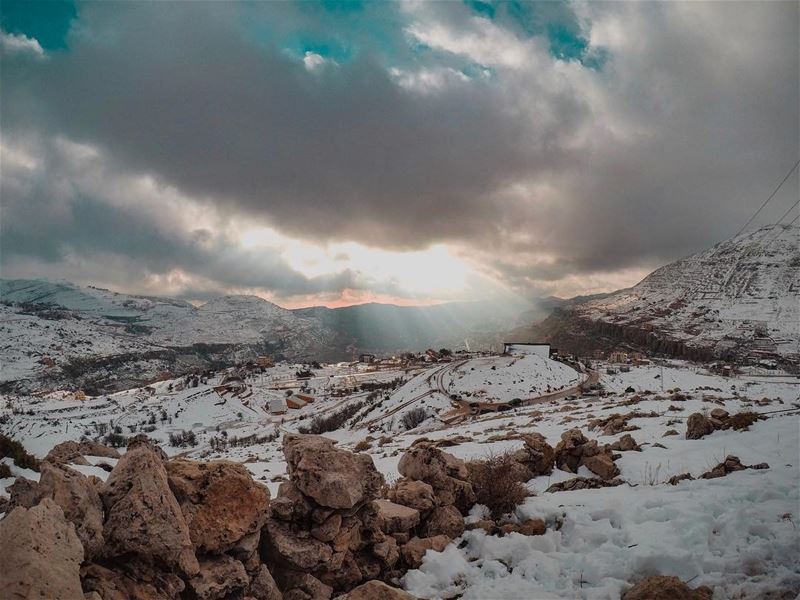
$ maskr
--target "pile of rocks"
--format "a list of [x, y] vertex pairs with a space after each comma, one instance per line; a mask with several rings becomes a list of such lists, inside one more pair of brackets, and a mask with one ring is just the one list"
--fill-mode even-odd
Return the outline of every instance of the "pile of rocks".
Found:
[[733, 415], [720, 408], [714, 408], [707, 417], [701, 413], [694, 413], [690, 415], [687, 421], [687, 430], [685, 435], [686, 439], [700, 439], [716, 430], [725, 430], [729, 429], [742, 430], [748, 430], [753, 423], [759, 420], [765, 420], [766, 416], [751, 412], [743, 412]]
[[587, 439], [579, 429], [575, 428], [562, 433], [561, 440], [555, 448], [555, 464], [559, 469], [572, 473], [577, 473], [579, 467], [584, 466], [603, 480], [611, 480], [619, 475], [619, 469], [614, 463], [614, 454], [608, 445], [600, 446], [597, 441]]
[[399, 559], [396, 541], [381, 530], [379, 508], [376, 502], [384, 485], [383, 477], [375, 468], [370, 456], [339, 450], [329, 438], [310, 435], [284, 435], [283, 446], [290, 481], [281, 484], [277, 496], [272, 502], [272, 514], [266, 523], [261, 548], [262, 555], [270, 566], [287, 598], [329, 598], [334, 591], [349, 590], [364, 580], [375, 579], [393, 571]]

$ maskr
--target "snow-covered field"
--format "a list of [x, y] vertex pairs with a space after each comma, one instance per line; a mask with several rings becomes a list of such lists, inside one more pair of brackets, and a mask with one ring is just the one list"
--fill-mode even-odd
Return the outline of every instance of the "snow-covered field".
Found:
[[[213, 389], [219, 378], [178, 391], [179, 381], [165, 381], [150, 387], [82, 401], [56, 394], [41, 398], [4, 398], [0, 430], [21, 440], [31, 452], [42, 457], [56, 442], [96, 434], [98, 423], [120, 428], [125, 435], [146, 430], [172, 455], [183, 453], [196, 458], [226, 458], [241, 462], [274, 493], [286, 473], [279, 438], [212, 449], [212, 439], [278, 435], [305, 427], [315, 415], [330, 415], [350, 405], [358, 408], [343, 427], [325, 434], [351, 450], [360, 442], [389, 482], [398, 477], [397, 464], [404, 451], [419, 437], [454, 440], [446, 451], [468, 460], [522, 446], [517, 434], [539, 431], [554, 447], [564, 431], [577, 427], [588, 437], [607, 444], [619, 439], [589, 428], [590, 420], [637, 411], [628, 423], [642, 451], [624, 451], [616, 463], [626, 484], [611, 488], [551, 493], [544, 492], [552, 484], [575, 476], [561, 471], [532, 479], [527, 485], [533, 493], [510, 519], [543, 518], [549, 524], [546, 535], [493, 537], [480, 530], [468, 531], [442, 552], [429, 552], [420, 568], [406, 574], [403, 587], [422, 598], [616, 598], [633, 580], [649, 574], [676, 575], [695, 586], [705, 584], [715, 588], [715, 598], [762, 598], [772, 589], [800, 591], [800, 534], [800, 379], [793, 377], [721, 377], [684, 362], [639, 367], [599, 380], [611, 394], [604, 397], [548, 400], [501, 413], [467, 416], [448, 425], [444, 420], [454, 409], [449, 395], [470, 393], [484, 401], [505, 401], [518, 397], [526, 399], [578, 384], [582, 375], [565, 364], [535, 357], [473, 357], [413, 371], [355, 371], [350, 367], [324, 366], [307, 385], [316, 402], [280, 416], [268, 414], [268, 401], [286, 394], [279, 384], [287, 382], [299, 365], [281, 365], [246, 380], [252, 394], [246, 398], [220, 397]], [[733, 414], [745, 409], [766, 415], [747, 431], [719, 430], [699, 440], [685, 440], [687, 416], [720, 407]], [[739, 471], [717, 479], [665, 483], [670, 477], [687, 472], [696, 478], [729, 456], [738, 456], [745, 465], [767, 462], [770, 469]], [[415, 407], [427, 408], [430, 417], [409, 432], [402, 428], [402, 414]], [[185, 430], [196, 432], [197, 447], [169, 447], [169, 434]], [[372, 396], [365, 389], [340, 397], [330, 393], [337, 388], [359, 388], [365, 383], [387, 385]], [[103, 478], [108, 474], [97, 466], [81, 467]]]

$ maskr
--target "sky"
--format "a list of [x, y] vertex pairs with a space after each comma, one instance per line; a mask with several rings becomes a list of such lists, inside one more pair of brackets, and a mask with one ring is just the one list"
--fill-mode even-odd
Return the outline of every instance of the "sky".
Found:
[[[128, 292], [174, 296], [197, 301], [228, 293], [253, 293], [288, 307], [350, 304], [371, 301], [417, 304], [510, 297], [572, 296], [629, 287], [655, 268], [729, 238], [742, 226], [800, 156], [798, 2], [775, 2], [387, 2], [22, 2], [3, 0], [0, 19], [0, 276], [61, 279]], [[751, 227], [776, 221], [800, 194], [796, 171]]]

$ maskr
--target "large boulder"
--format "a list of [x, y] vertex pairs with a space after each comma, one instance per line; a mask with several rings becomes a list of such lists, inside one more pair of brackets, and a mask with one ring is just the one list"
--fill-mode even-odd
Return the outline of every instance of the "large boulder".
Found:
[[713, 432], [714, 430], [714, 425], [710, 420], [700, 413], [694, 413], [688, 417], [687, 424], [686, 439], [699, 439]]
[[620, 471], [609, 454], [605, 453], [601, 453], [583, 457], [581, 463], [589, 469], [594, 474], [605, 480], [610, 480], [619, 475]]
[[710, 600], [712, 596], [712, 590], [706, 586], [701, 586], [695, 589], [691, 588], [677, 577], [671, 576], [651, 576], [642, 580], [622, 595], [621, 600]]
[[231, 597], [244, 591], [249, 584], [249, 579], [243, 564], [237, 560], [225, 555], [221, 555], [200, 562], [200, 572], [189, 580], [189, 586], [197, 600], [219, 600]]
[[84, 557], [83, 548], [72, 524], [67, 521], [61, 508], [52, 499], [46, 498], [34, 508], [15, 507], [0, 523], [0, 546], [3, 555], [0, 571], [0, 589], [4, 598], [63, 600], [73, 600], [83, 597], [80, 578], [80, 565]]
[[392, 587], [380, 581], [374, 580], [364, 583], [343, 596], [338, 597], [337, 600], [415, 600], [416, 597], [400, 589]]
[[129, 445], [127, 453], [119, 460], [102, 489], [100, 495], [107, 512], [103, 533], [105, 540], [103, 553], [106, 558], [111, 559], [132, 554], [145, 562], [163, 564], [177, 569], [189, 577], [196, 574], [199, 568], [189, 530], [180, 507], [169, 486], [167, 473], [162, 460], [163, 452], [147, 442], [138, 439]]
[[226, 461], [199, 462], [186, 460], [173, 460], [166, 463], [169, 485], [179, 504], [187, 524], [192, 542], [197, 551], [205, 553], [219, 553], [229, 550], [241, 539], [260, 530], [268, 517], [270, 496], [267, 488], [255, 482], [247, 469], [243, 465]]
[[474, 490], [468, 480], [469, 472], [465, 462], [458, 458], [437, 448], [428, 442], [421, 442], [411, 447], [403, 456], [399, 462], [398, 469], [402, 475], [408, 479], [422, 481], [430, 485], [433, 489], [437, 505], [454, 505], [465, 514], [473, 506], [476, 500]]
[[285, 435], [283, 439], [283, 449], [287, 462], [287, 469], [293, 484], [305, 495], [311, 498], [319, 505], [336, 509], [351, 509], [377, 498], [384, 481], [382, 475], [375, 469], [372, 459], [369, 455], [352, 453], [336, 448], [333, 441], [322, 436], [308, 435]]
[[56, 464], [63, 464], [70, 463], [82, 465], [89, 465], [89, 462], [83, 457], [88, 456], [97, 456], [115, 459], [120, 458], [120, 453], [115, 449], [96, 442], [90, 441], [74, 442], [76, 441], [65, 441], [54, 446], [46, 456], [44, 461]]
[[96, 557], [103, 546], [103, 506], [96, 488], [89, 481], [86, 477], [70, 468], [44, 462], [41, 466], [41, 473], [38, 489], [38, 498], [51, 498], [61, 507], [67, 520], [73, 524], [84, 549], [86, 560]]

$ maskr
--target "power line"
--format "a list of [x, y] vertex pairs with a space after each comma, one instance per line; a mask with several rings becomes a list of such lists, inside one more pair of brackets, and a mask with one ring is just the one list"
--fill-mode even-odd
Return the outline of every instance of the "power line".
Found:
[[793, 205], [789, 207], [789, 208], [775, 224], [775, 225], [779, 225], [784, 218], [796, 207], [800, 204], [800, 199], [798, 199]]
[[777, 193], [786, 181], [800, 164], [800, 160], [798, 160], [789, 171], [772, 193], [758, 209], [734, 236], [735, 237], [742, 233], [758, 215]]

